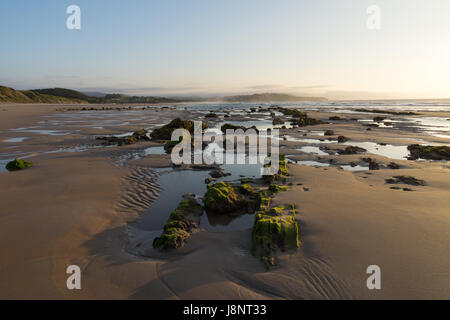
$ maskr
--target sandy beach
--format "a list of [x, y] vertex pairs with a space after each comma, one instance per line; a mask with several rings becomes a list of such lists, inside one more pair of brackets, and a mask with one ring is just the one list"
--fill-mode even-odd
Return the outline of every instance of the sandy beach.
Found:
[[[198, 228], [181, 249], [159, 252], [150, 245], [183, 193], [203, 193], [209, 171], [173, 168], [159, 141], [145, 141], [123, 146], [105, 146], [95, 137], [131, 133], [142, 128], [149, 130], [165, 125], [175, 118], [204, 121], [212, 128], [228, 122], [270, 126], [273, 118], [267, 110], [249, 111], [247, 104], [229, 112], [226, 104], [218, 107], [218, 119], [204, 118], [209, 111], [184, 105], [133, 106], [132, 110], [100, 111], [101, 105], [89, 106], [100, 110], [83, 110], [83, 105], [26, 105], [0, 104], [0, 163], [3, 168], [7, 160], [21, 158], [34, 162], [32, 167], [16, 172], [0, 171], [0, 294], [0, 299], [450, 299], [450, 258], [447, 253], [450, 245], [450, 166], [449, 161], [407, 160], [407, 145], [416, 143], [427, 145], [450, 145], [444, 133], [437, 134], [426, 126], [414, 127], [418, 120], [448, 121], [450, 112], [430, 110], [417, 112], [413, 115], [383, 115], [384, 119], [377, 124], [372, 118], [380, 115], [362, 112], [344, 113], [330, 109], [306, 111], [309, 116], [328, 123], [311, 126], [280, 128], [280, 152], [288, 158], [289, 190], [274, 195], [274, 205], [294, 204], [300, 242], [299, 249], [276, 252], [277, 265], [269, 270], [251, 253], [253, 214], [222, 222], [204, 214]], [[79, 265], [82, 271], [82, 290], [68, 290], [66, 268], [70, 265]], [[381, 266], [382, 290], [368, 290], [366, 268], [371, 265]], [[385, 181], [395, 176], [411, 176], [424, 181], [424, 185], [389, 184]], [[355, 154], [338, 154], [346, 146], [359, 146], [367, 151]], [[370, 170], [364, 157], [369, 157], [378, 164], [380, 170]], [[227, 179], [238, 179], [245, 174], [238, 170]], [[343, 143], [336, 142], [339, 135], [349, 139]], [[331, 141], [323, 133], [332, 129]], [[399, 169], [388, 167], [393, 161]], [[338, 115], [340, 120], [329, 120]]]

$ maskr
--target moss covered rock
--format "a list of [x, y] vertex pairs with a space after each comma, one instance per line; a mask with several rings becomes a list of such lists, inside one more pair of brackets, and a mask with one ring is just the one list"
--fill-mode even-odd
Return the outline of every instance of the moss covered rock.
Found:
[[270, 214], [256, 214], [252, 234], [253, 245], [252, 250], [254, 254], [261, 256], [261, 261], [268, 267], [274, 265], [273, 253], [278, 248], [282, 250], [289, 249], [295, 249], [299, 247], [299, 232], [297, 223], [293, 217], [289, 215], [281, 215], [281, 216]]
[[273, 193], [277, 193], [283, 191], [288, 191], [289, 189], [289, 187], [287, 186], [280, 186], [275, 184], [271, 184], [269, 187], [269, 191], [271, 191]]
[[246, 195], [250, 195], [254, 193], [254, 189], [251, 185], [245, 184], [241, 184], [241, 185], [237, 187], [239, 192], [242, 194]]
[[[263, 175], [262, 178], [265, 183], [270, 183], [274, 181], [286, 181], [287, 173], [286, 161], [284, 155], [280, 155], [279, 158], [279, 168], [277, 173], [270, 175]], [[270, 163], [263, 166], [267, 168], [270, 167]]]
[[168, 140], [164, 145], [164, 149], [167, 154], [171, 153], [173, 148], [178, 144], [181, 142], [182, 138], [180, 138], [180, 141], [176, 141]]
[[161, 236], [154, 239], [153, 243], [153, 247], [157, 249], [163, 250], [180, 248], [184, 246], [186, 240], [190, 235], [192, 229], [198, 226], [203, 210], [202, 206], [194, 199], [190, 198], [181, 201], [176, 209], [170, 214], [169, 218], [165, 224]]
[[135, 131], [132, 136], [139, 140], [149, 140], [151, 139], [147, 136], [148, 132], [148, 131], [144, 129], [140, 129], [136, 131]]
[[[172, 120], [169, 124], [162, 126], [164, 127], [158, 128], [153, 130], [150, 135], [153, 140], [171, 140], [171, 137], [174, 130], [179, 129], [184, 129], [188, 130], [191, 134], [194, 132], [194, 125], [193, 121], [185, 120], [179, 119], [181, 118], [177, 118]], [[202, 122], [202, 130], [206, 129], [207, 127], [206, 123]]]
[[271, 200], [269, 192], [265, 191], [261, 191], [257, 193], [258, 211], [262, 212], [266, 212], [270, 206]]
[[419, 159], [419, 158], [431, 160], [450, 160], [450, 146], [426, 146], [415, 144], [407, 146], [409, 151], [411, 159]]
[[12, 161], [11, 161], [6, 164], [6, 169], [9, 171], [16, 171], [24, 169], [33, 165], [31, 164], [33, 163], [25, 161], [21, 159], [16, 159]]
[[204, 202], [206, 211], [221, 214], [229, 213], [239, 211], [247, 207], [248, 202], [243, 196], [236, 192], [234, 188], [229, 184], [225, 182], [219, 182], [207, 186], [207, 190], [204, 197]]

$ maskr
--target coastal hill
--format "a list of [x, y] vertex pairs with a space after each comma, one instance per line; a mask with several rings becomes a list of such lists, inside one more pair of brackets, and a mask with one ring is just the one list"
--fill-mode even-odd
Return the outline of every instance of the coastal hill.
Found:
[[277, 93], [261, 93], [259, 94], [244, 95], [240, 95], [230, 96], [224, 97], [224, 101], [231, 102], [284, 102], [305, 101], [325, 101], [328, 99], [321, 97], [301, 97], [287, 94]]
[[70, 97], [62, 95], [49, 94], [44, 92], [39, 92], [36, 90], [15, 90], [8, 87], [0, 86], [0, 103], [46, 103], [55, 104], [78, 103], [87, 103], [87, 99], [83, 97]]
[[0, 86], [0, 103], [37, 103], [60, 104], [98, 103], [96, 104], [105, 103], [170, 103], [185, 102], [190, 100], [182, 99], [184, 100], [161, 97], [145, 96], [130, 96], [119, 94], [107, 94], [102, 97], [96, 96], [90, 96], [78, 91], [69, 89], [61, 88], [22, 90], [17, 90], [4, 86]]

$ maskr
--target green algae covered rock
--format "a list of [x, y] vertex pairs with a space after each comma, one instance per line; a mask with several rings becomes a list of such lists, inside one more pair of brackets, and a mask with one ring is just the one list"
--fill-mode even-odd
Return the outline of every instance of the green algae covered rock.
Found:
[[[153, 140], [171, 140], [172, 132], [177, 129], [184, 129], [188, 130], [191, 134], [194, 132], [194, 125], [193, 121], [185, 120], [179, 119], [181, 118], [177, 118], [173, 120], [168, 124], [163, 126], [164, 127], [158, 128], [153, 130], [150, 135]], [[206, 123], [202, 122], [202, 128], [203, 130], [207, 128], [207, 127]]]
[[181, 201], [176, 209], [170, 214], [169, 218], [165, 224], [161, 236], [154, 239], [153, 243], [153, 247], [160, 250], [175, 249], [183, 247], [187, 238], [190, 236], [192, 229], [198, 226], [203, 210], [202, 206], [194, 199], [186, 199]]
[[410, 158], [414, 160], [421, 158], [431, 160], [450, 160], [450, 146], [426, 146], [414, 144], [407, 147], [410, 153]]
[[[272, 175], [263, 175], [262, 178], [265, 183], [270, 183], [274, 181], [286, 181], [287, 173], [286, 161], [284, 155], [280, 155], [279, 158], [279, 168], [277, 173]], [[270, 167], [270, 164], [266, 164], [263, 166], [267, 168]]]
[[293, 216], [287, 215], [275, 216], [271, 214], [256, 214], [252, 234], [253, 245], [252, 250], [255, 255], [261, 255], [261, 260], [267, 268], [275, 264], [274, 263], [273, 253], [278, 248], [282, 250], [289, 249], [295, 249], [299, 247], [298, 226]]
[[220, 214], [229, 213], [241, 210], [247, 206], [248, 202], [244, 197], [237, 193], [233, 187], [229, 184], [225, 182], [219, 182], [207, 186], [207, 190], [204, 197], [204, 202], [206, 211], [209, 212], [219, 213]]
[[251, 186], [247, 184], [240, 184], [242, 185], [238, 186], [238, 191], [242, 194], [247, 195], [249, 195], [253, 194], [254, 190], [255, 189]]
[[182, 138], [181, 137], [179, 141], [168, 140], [164, 145], [164, 149], [167, 154], [171, 153], [173, 148], [178, 144], [181, 142]]
[[6, 164], [6, 169], [9, 171], [16, 171], [24, 169], [33, 165], [31, 164], [33, 163], [25, 161], [21, 159], [16, 159], [12, 161], [11, 161]]
[[288, 191], [289, 189], [289, 187], [287, 186], [281, 186], [274, 184], [270, 184], [269, 189], [272, 193], [277, 193], [283, 191]]
[[266, 212], [270, 206], [271, 200], [269, 193], [266, 191], [260, 191], [257, 196], [258, 208], [258, 212]]

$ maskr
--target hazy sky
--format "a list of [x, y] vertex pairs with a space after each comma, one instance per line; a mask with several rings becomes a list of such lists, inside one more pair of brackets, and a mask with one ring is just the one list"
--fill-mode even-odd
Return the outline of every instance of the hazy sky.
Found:
[[[216, 94], [259, 92], [283, 92], [342, 99], [399, 98], [450, 98], [450, 0], [370, 0], [168, 0], [69, 0], [0, 0], [0, 84], [19, 89], [51, 87], [65, 87], [85, 90], [159, 95]], [[66, 26], [66, 7], [76, 3], [81, 9], [81, 30], [69, 30]], [[367, 6], [376, 4], [381, 8], [381, 30], [367, 29]]]

